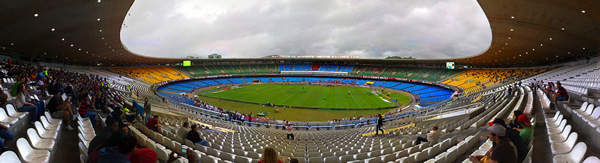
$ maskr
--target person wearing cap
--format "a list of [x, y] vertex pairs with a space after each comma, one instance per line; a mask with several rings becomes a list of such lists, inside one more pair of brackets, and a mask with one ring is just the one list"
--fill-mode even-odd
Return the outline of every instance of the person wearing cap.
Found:
[[517, 155], [517, 150], [513, 143], [509, 139], [505, 137], [506, 130], [507, 129], [498, 124], [494, 124], [488, 128], [488, 134], [489, 140], [495, 142], [497, 145], [492, 148], [490, 153], [489, 151], [485, 156], [480, 155], [474, 156], [469, 156], [469, 161], [476, 163], [484, 162], [499, 163], [511, 163], [518, 162]]
[[522, 129], [515, 128], [515, 130], [519, 131], [519, 134], [524, 143], [527, 144], [532, 140], [533, 134], [533, 128], [531, 128], [529, 118], [524, 114], [523, 114], [518, 117], [518, 119], [519, 125], [523, 127]]
[[[519, 162], [522, 162], [525, 158], [528, 152], [527, 148], [527, 144], [524, 143], [519, 134], [519, 132], [513, 129], [506, 126], [505, 121], [499, 118], [497, 118], [492, 122], [488, 123], [490, 127], [491, 126], [495, 124], [496, 124], [500, 125], [506, 129], [505, 136], [507, 138], [511, 140], [511, 141], [515, 146], [517, 150], [518, 154], [518, 158]], [[497, 144], [493, 142], [493, 146], [496, 146]]]

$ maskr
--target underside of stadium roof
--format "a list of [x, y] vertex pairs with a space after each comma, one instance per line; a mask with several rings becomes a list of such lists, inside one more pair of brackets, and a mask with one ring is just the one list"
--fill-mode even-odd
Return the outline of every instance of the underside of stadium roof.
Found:
[[[241, 59], [201, 59], [193, 60], [194, 64], [239, 63], [321, 62], [359, 64], [443, 64], [448, 61], [454, 61], [458, 65], [466, 65], [496, 67], [519, 67], [549, 65], [598, 55], [600, 46], [600, 4], [595, 0], [555, 0], [551, 1], [531, 0], [478, 0], [490, 23], [493, 38], [489, 49], [481, 54], [474, 54], [470, 57], [450, 59], [428, 60], [346, 59], [295, 59], [273, 58]], [[63, 0], [50, 1], [42, 0], [12, 1], [4, 0], [0, 4], [0, 53], [22, 60], [59, 63], [90, 66], [115, 66], [148, 65], [181, 63], [184, 59], [147, 57], [129, 52], [120, 40], [120, 30], [128, 27], [123, 22], [134, 0], [81, 0], [77, 1]]]

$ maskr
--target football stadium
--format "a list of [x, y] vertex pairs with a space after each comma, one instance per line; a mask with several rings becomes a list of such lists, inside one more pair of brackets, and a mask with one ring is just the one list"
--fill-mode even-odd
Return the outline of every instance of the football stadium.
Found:
[[544, 163], [600, 163], [600, 35], [600, 2], [592, 0], [519, 1], [515, 0], [362, 2], [349, 0], [329, 1], [229, 1], [166, 1], [102, 0], [56, 1], [27, 0], [0, 2], [0, 136], [0, 163], [136, 162], [151, 163], [441, 163], [459, 162]]

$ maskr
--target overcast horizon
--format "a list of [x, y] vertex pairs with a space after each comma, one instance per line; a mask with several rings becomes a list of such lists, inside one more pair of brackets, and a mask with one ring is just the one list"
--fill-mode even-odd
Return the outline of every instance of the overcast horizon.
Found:
[[438, 59], [466, 57], [483, 53], [490, 45], [492, 36], [488, 21], [477, 1], [452, 0], [442, 1], [425, 0], [421, 1], [383, 1], [331, 0], [327, 1], [309, 0], [253, 0], [243, 1], [225, 0], [212, 2], [204, 0], [167, 1], [151, 0], [135, 1], [124, 21], [125, 26], [121, 33], [121, 41], [131, 51], [141, 55], [157, 57], [182, 58], [188, 56], [206, 58], [209, 54], [216, 53], [226, 58], [258, 58], [272, 55], [295, 56], [356, 56], [362, 58], [384, 58], [388, 56], [413, 57], [419, 59]]

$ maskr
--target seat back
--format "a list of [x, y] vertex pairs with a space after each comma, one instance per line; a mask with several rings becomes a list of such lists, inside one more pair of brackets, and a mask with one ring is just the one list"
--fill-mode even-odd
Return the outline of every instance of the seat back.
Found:
[[15, 152], [11, 151], [7, 151], [1, 154], [3, 155], [0, 155], [0, 160], [2, 160], [2, 162], [11, 163], [21, 163], [19, 159], [19, 158]]
[[585, 163], [596, 163], [600, 162], [600, 159], [594, 156], [591, 156], [587, 158], [582, 162]]
[[28, 141], [24, 138], [19, 138], [17, 141], [17, 147], [22, 158], [26, 158], [33, 150], [31, 146], [30, 146]]
[[576, 162], [581, 162], [587, 150], [587, 146], [584, 142], [580, 142], [575, 145], [570, 153], [568, 153], [572, 160]]
[[330, 157], [325, 157], [324, 159], [324, 163], [338, 163], [338, 157], [336, 156], [328, 156]]
[[50, 126], [50, 124], [47, 120], [45, 116], [41, 116], [40, 119], [41, 122], [43, 126], [48, 127]]
[[235, 163], [250, 163], [250, 160], [247, 158], [239, 156], [236, 156], [234, 162]]
[[35, 144], [40, 141], [41, 138], [39, 136], [35, 130], [31, 128], [27, 129], [27, 134], [29, 138], [30, 139], [32, 144]]
[[83, 154], [87, 156], [88, 154], [88, 150], [83, 143], [84, 142], [80, 142], [78, 143], [78, 147], [81, 155], [82, 154]]
[[585, 111], [585, 109], [587, 109], [588, 104], [589, 106], [588, 102], [584, 102], [581, 107], [580, 110], [581, 111]]
[[39, 121], [35, 121], [37, 122], [34, 122], [34, 126], [40, 135], [46, 132], [46, 131], [45, 129]]
[[589, 120], [595, 120], [599, 118], [600, 118], [600, 107], [596, 107], [598, 108], [594, 109], [594, 111], [593, 111]]
[[594, 104], [589, 104], [586, 110], [585, 109], [584, 115], [590, 115], [594, 108]]
[[6, 106], [6, 110], [9, 116], [10, 114], [11, 116], [15, 114], [16, 112], [16, 111], [13, 105], [11, 104], [7, 104]]
[[578, 134], [576, 132], [572, 132], [574, 133], [571, 133], [565, 142], [567, 146], [571, 149], [572, 149], [576, 142], [578, 137]]
[[9, 117], [4, 110], [5, 109], [0, 109], [0, 120], [1, 120], [5, 119]]
[[560, 130], [564, 129], [565, 125], [566, 125], [567, 121], [568, 120], [564, 119], [557, 128], [562, 129]]

